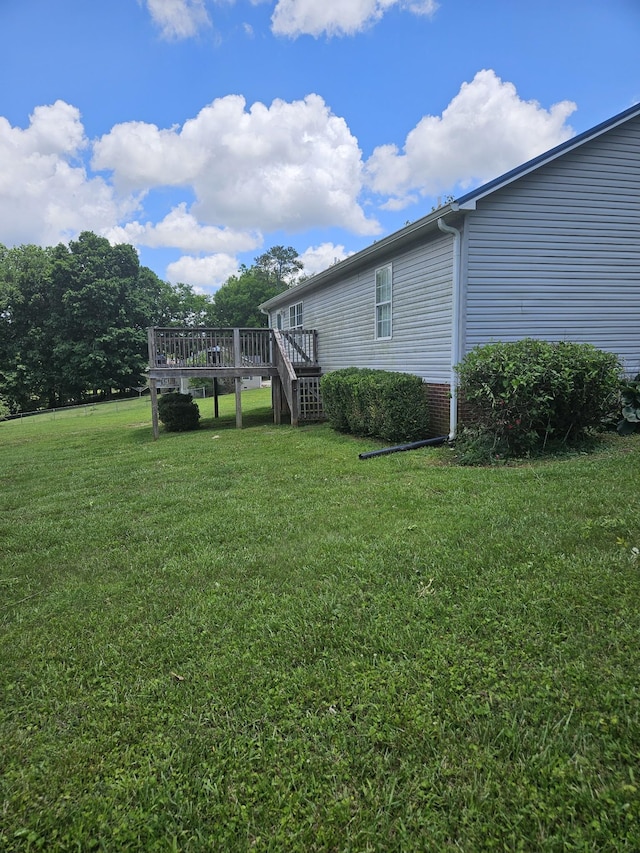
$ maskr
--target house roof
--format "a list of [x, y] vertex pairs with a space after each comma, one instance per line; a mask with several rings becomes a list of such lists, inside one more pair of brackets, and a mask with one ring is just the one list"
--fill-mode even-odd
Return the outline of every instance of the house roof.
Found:
[[263, 303], [259, 307], [264, 311], [274, 308], [283, 303], [290, 302], [292, 297], [298, 298], [308, 292], [354, 272], [360, 267], [366, 265], [373, 259], [378, 258], [416, 240], [420, 234], [437, 229], [437, 220], [449, 213], [458, 211], [454, 201], [433, 211], [428, 215], [383, 238], [360, 251], [335, 264], [295, 286]]
[[438, 219], [454, 214], [463, 215], [467, 211], [475, 209], [476, 202], [527, 174], [545, 165], [614, 128], [640, 115], [640, 104], [636, 104], [588, 130], [572, 138], [450, 202], [432, 211], [427, 215], [398, 230], [286, 291], [261, 304], [260, 308], [265, 312], [280, 305], [291, 301], [292, 296], [296, 298], [354, 272], [360, 267], [414, 241], [421, 236], [438, 229]]
[[456, 201], [462, 209], [472, 209], [477, 200], [505, 186], [515, 180], [573, 150], [635, 117], [640, 115], [640, 103], [619, 113], [607, 120], [551, 149], [460, 197]]

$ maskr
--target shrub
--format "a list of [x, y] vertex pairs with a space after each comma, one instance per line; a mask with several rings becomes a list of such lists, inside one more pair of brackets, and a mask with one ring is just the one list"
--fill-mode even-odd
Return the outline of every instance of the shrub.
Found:
[[348, 414], [354, 409], [354, 391], [355, 383], [368, 371], [355, 367], [350, 367], [330, 372], [322, 376], [320, 385], [324, 410], [331, 427], [338, 431], [351, 432]]
[[158, 408], [159, 418], [167, 431], [187, 431], [197, 429], [199, 425], [200, 412], [197, 405], [193, 401], [191, 394], [183, 394], [175, 392], [161, 394], [158, 400]]
[[528, 338], [508, 343], [499, 342], [479, 347], [470, 352], [457, 367], [460, 394], [466, 413], [464, 426], [472, 429], [461, 433], [461, 444], [470, 439], [486, 447], [486, 437], [490, 435], [492, 451], [504, 456], [519, 456], [577, 442], [590, 430], [599, 427], [617, 395], [620, 381], [620, 366], [617, 358], [590, 345], [566, 342], [550, 342]]
[[421, 439], [428, 435], [429, 424], [427, 400], [424, 386], [420, 377], [410, 374], [351, 367], [329, 373], [322, 377], [321, 386], [324, 407], [330, 424], [334, 429], [359, 435], [375, 437], [390, 441], [412, 441]]
[[620, 435], [628, 435], [640, 429], [640, 374], [638, 374], [631, 380], [623, 381], [621, 387], [622, 418], [617, 425], [617, 430]]

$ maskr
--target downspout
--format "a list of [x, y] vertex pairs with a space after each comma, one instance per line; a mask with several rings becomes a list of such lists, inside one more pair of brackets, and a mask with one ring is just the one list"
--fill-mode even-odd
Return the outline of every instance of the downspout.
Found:
[[461, 359], [460, 315], [462, 282], [461, 269], [461, 231], [445, 222], [444, 218], [440, 217], [437, 221], [440, 231], [453, 235], [452, 298], [451, 358], [450, 370], [450, 427], [449, 440], [455, 439], [457, 429], [458, 411], [457, 376], [455, 367]]

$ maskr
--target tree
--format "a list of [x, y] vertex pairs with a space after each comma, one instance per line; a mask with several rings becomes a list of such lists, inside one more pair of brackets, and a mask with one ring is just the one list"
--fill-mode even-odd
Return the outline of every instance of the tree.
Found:
[[164, 326], [188, 326], [203, 325], [208, 326], [215, 325], [213, 298], [207, 295], [195, 293], [190, 285], [179, 283], [173, 286], [168, 283], [162, 282], [163, 286], [160, 303], [160, 315], [153, 325]]
[[13, 409], [29, 410], [37, 405], [37, 401], [55, 392], [55, 373], [51, 358], [55, 334], [55, 312], [51, 286], [51, 252], [35, 245], [25, 245], [9, 249], [2, 247], [0, 254], [0, 391]]
[[147, 362], [147, 343], [146, 328], [162, 319], [162, 303], [168, 287], [150, 270], [140, 267], [137, 252], [127, 244], [111, 246], [107, 240], [84, 231], [75, 242], [45, 249], [33, 245], [0, 250], [0, 392], [14, 409], [28, 410], [43, 405], [53, 406], [81, 400], [88, 389], [109, 395], [112, 389], [126, 389], [140, 384]]
[[54, 273], [54, 288], [61, 292], [61, 311], [58, 323], [59, 335], [53, 353], [63, 399], [79, 400], [87, 389], [110, 396], [111, 389], [123, 389], [140, 384], [147, 363], [146, 332], [151, 306], [148, 293], [140, 288], [138, 256], [134, 248], [126, 244], [111, 246], [107, 240], [90, 232], [83, 232], [77, 241], [70, 242], [68, 251], [63, 246], [57, 247], [57, 263]]
[[303, 268], [303, 264], [299, 257], [298, 252], [292, 247], [274, 246], [265, 253], [255, 258], [255, 267], [265, 273], [269, 280], [273, 281], [280, 288], [279, 292], [295, 284], [297, 279]]
[[285, 288], [274, 283], [259, 269], [255, 267], [248, 268], [243, 265], [238, 275], [232, 276], [226, 282], [214, 295], [214, 306], [215, 324], [222, 327], [242, 327], [249, 328], [266, 326], [267, 317], [258, 309], [260, 304], [280, 292]]
[[215, 324], [225, 327], [265, 327], [268, 319], [259, 309], [259, 305], [286, 289], [303, 267], [295, 249], [276, 246], [256, 258], [253, 266], [249, 267], [242, 265], [238, 274], [230, 277], [213, 297], [214, 315]]

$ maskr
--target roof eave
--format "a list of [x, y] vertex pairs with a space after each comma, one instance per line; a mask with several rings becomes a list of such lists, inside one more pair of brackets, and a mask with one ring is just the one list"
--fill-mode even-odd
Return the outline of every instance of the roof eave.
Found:
[[452, 213], [465, 213], [476, 209], [476, 205], [479, 200], [570, 151], [640, 114], [640, 104], [636, 104], [594, 127], [570, 139], [479, 187], [434, 211], [327, 269], [289, 290], [272, 298], [259, 306], [264, 313], [290, 300], [292, 293], [297, 297], [339, 279], [399, 246], [407, 244], [436, 228], [438, 219]]
[[517, 179], [554, 160], [570, 151], [637, 116], [640, 115], [640, 104], [636, 104], [605, 121], [579, 134], [479, 187], [460, 197], [456, 200], [462, 210], [475, 210], [477, 201], [505, 186]]
[[359, 268], [368, 264], [377, 257], [392, 251], [399, 246], [410, 243], [429, 231], [436, 230], [438, 219], [460, 210], [458, 203], [454, 201], [440, 207], [419, 219], [385, 237], [284, 292], [275, 296], [258, 306], [264, 313], [290, 300], [292, 296], [298, 297], [354, 272]]

